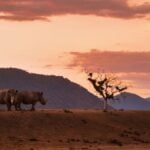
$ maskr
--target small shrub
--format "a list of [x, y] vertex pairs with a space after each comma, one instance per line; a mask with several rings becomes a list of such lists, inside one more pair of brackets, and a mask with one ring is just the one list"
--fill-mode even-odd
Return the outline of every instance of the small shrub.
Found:
[[98, 141], [94, 140], [96, 141], [91, 142], [94, 143], [98, 143]]
[[111, 139], [109, 142], [109, 143], [114, 144], [119, 146], [123, 146], [122, 142], [116, 139]]
[[80, 142], [80, 139], [76, 139], [76, 142]]
[[145, 141], [139, 138], [133, 137], [133, 139], [134, 141], [142, 143], [147, 143]]
[[83, 142], [86, 143], [90, 143], [89, 140], [84, 139]]
[[120, 137], [129, 137], [128, 133], [122, 133], [121, 132]]
[[73, 113], [73, 112], [67, 109], [62, 110], [66, 113]]
[[140, 136], [140, 133], [136, 131], [134, 131], [134, 134], [138, 136]]
[[47, 143], [50, 143], [50, 140], [47, 140]]
[[62, 143], [64, 141], [60, 140], [58, 141]]
[[84, 150], [88, 150], [88, 148], [86, 147], [84, 147], [80, 149]]
[[85, 124], [87, 124], [87, 121], [83, 119], [84, 120], [80, 120]]
[[37, 142], [39, 140], [35, 138], [30, 138], [29, 140], [33, 142]]

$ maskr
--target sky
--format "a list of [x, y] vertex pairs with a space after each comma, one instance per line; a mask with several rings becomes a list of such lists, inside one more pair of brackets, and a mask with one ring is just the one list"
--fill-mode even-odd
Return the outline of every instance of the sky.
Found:
[[60, 75], [68, 78], [73, 81], [78, 83], [87, 88], [93, 92], [91, 87], [86, 79], [87, 78], [84, 72], [84, 69], [96, 71], [99, 70], [104, 70], [118, 75], [119, 78], [133, 85], [128, 90], [144, 97], [150, 97], [150, 28], [150, 0], [6, 0], [8, 1], [0, 0], [0, 67], [14, 67], [24, 69], [30, 72], [52, 75], [50, 74]]

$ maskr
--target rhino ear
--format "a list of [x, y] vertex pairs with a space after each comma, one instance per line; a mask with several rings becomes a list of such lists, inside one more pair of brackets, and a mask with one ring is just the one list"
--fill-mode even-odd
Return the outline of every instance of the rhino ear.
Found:
[[43, 96], [43, 92], [39, 93]]
[[17, 93], [18, 93], [18, 90], [14, 91]]

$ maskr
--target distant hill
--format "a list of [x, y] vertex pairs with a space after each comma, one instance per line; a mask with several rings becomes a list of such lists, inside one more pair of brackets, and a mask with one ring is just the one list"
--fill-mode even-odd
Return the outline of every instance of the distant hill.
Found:
[[148, 100], [141, 97], [135, 94], [131, 93], [124, 92], [122, 95], [115, 96], [117, 97], [115, 98], [119, 100], [115, 100], [115, 102], [111, 100], [110, 102], [109, 100], [109, 105], [110, 105], [115, 108], [118, 109], [133, 110], [150, 110], [150, 101], [148, 101]]
[[[29, 73], [23, 70], [12, 68], [1, 68], [0, 71], [0, 87], [1, 89], [8, 88], [14, 88], [20, 90], [29, 90], [40, 91], [44, 92], [44, 96], [48, 101], [47, 105], [43, 108], [99, 108], [103, 108], [103, 102], [98, 99], [97, 97], [90, 93], [84, 88], [77, 84], [72, 82], [64, 77], [51, 75], [52, 76], [46, 75], [41, 75], [37, 74]], [[39, 105], [38, 107], [42, 107], [44, 106]]]
[[148, 101], [150, 101], [150, 97], [145, 99]]

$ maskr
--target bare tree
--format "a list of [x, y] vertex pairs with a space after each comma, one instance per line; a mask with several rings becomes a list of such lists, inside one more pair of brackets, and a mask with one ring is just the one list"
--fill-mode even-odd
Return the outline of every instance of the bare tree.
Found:
[[128, 88], [125, 84], [124, 86], [123, 84], [114, 74], [108, 73], [88, 73], [88, 79], [93, 86], [97, 93], [99, 93], [100, 97], [101, 95], [104, 101], [104, 111], [107, 111], [108, 101], [108, 100], [112, 99], [113, 100], [115, 99], [115, 95], [120, 93], [124, 91]]

